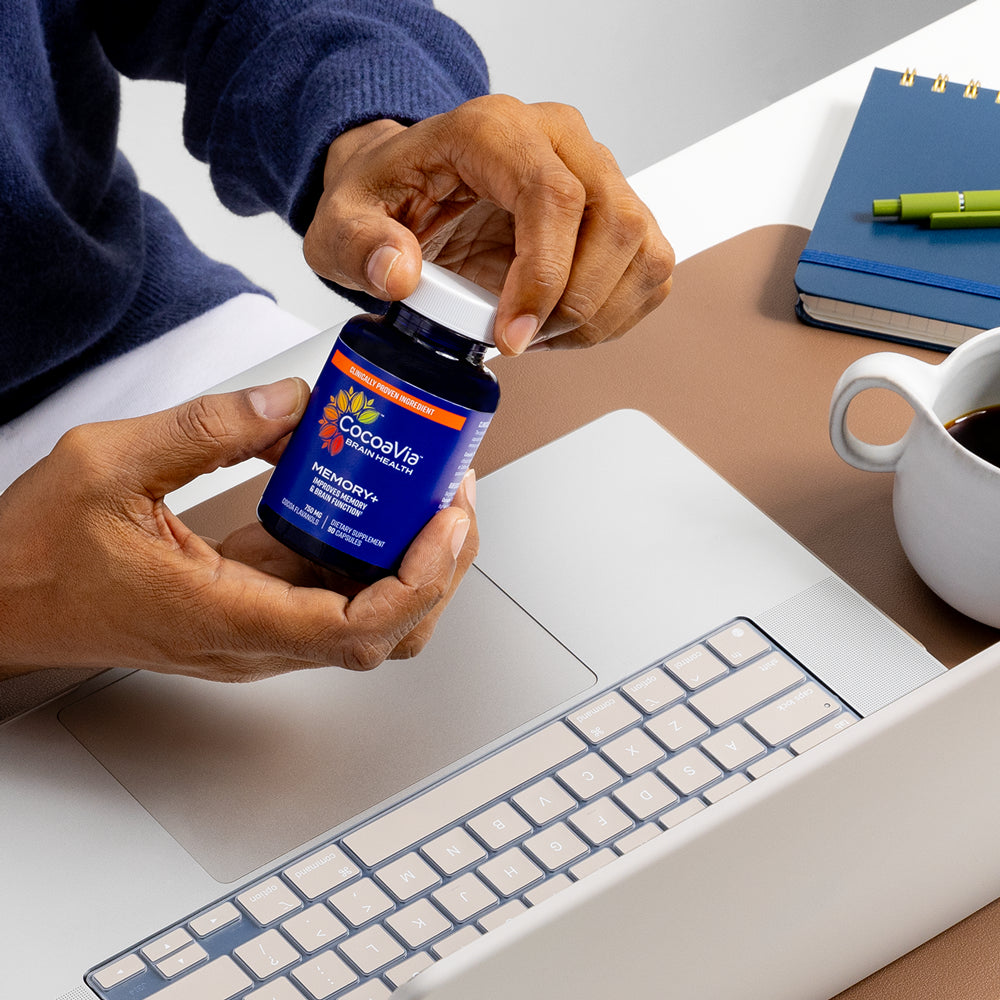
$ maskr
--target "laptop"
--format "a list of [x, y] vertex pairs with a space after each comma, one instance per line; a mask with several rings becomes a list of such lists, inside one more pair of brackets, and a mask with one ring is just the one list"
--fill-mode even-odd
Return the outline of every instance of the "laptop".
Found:
[[[609, 414], [482, 479], [479, 490], [481, 552], [424, 653], [364, 674], [322, 668], [237, 687], [142, 672], [110, 671], [0, 728], [0, 821], [4, 882], [0, 927], [6, 995], [44, 1000], [230, 1000], [297, 1000], [519, 996], [828, 997], [999, 895], [1000, 871], [989, 835], [1000, 814], [990, 794], [970, 794], [958, 776], [1000, 766], [1000, 744], [986, 720], [1000, 679], [996, 647], [951, 672], [647, 416], [627, 409]], [[261, 483], [225, 488], [197, 509], [200, 517], [246, 519]], [[958, 856], [942, 847], [962, 833]]]

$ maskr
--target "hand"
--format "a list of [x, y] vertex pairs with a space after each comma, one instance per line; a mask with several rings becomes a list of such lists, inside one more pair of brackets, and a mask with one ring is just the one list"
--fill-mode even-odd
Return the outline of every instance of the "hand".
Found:
[[317, 273], [340, 284], [395, 301], [415, 290], [422, 256], [452, 269], [501, 296], [495, 331], [497, 345], [504, 354], [521, 354], [538, 335], [551, 348], [586, 346], [619, 337], [667, 296], [674, 255], [648, 209], [632, 191], [608, 150], [593, 140], [578, 111], [558, 104], [527, 105], [507, 96], [492, 96], [474, 99], [452, 111], [405, 127], [394, 121], [380, 120], [343, 133], [328, 149], [323, 192], [304, 242], [306, 260]]
[[227, 681], [248, 681], [300, 668], [330, 664], [367, 670], [388, 657], [413, 655], [420, 650], [475, 553], [474, 480], [467, 479], [453, 506], [436, 514], [410, 547], [397, 574], [347, 596], [326, 588], [317, 568], [293, 555], [256, 525], [247, 525], [217, 546], [194, 534], [165, 505], [163, 496], [200, 475], [257, 455], [274, 461], [304, 410], [309, 391], [303, 381], [290, 379], [273, 385], [199, 400], [150, 416], [78, 427], [63, 437], [52, 452], [0, 495], [0, 676], [55, 666], [137, 667]]

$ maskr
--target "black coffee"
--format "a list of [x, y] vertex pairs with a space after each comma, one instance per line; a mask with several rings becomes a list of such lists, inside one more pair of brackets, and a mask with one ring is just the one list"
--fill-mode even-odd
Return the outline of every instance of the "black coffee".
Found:
[[986, 461], [1000, 468], [1000, 405], [993, 405], [970, 412], [944, 425], [954, 439], [964, 447]]

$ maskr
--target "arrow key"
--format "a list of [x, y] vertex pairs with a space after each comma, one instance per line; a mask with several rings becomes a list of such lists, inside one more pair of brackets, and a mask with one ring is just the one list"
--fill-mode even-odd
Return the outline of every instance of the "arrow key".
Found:
[[191, 943], [190, 945], [162, 960], [156, 966], [159, 972], [168, 979], [174, 977], [206, 960], [208, 956], [205, 950], [198, 943]]
[[238, 919], [240, 915], [236, 907], [230, 902], [225, 902], [194, 919], [188, 924], [194, 934], [201, 938], [205, 937]]

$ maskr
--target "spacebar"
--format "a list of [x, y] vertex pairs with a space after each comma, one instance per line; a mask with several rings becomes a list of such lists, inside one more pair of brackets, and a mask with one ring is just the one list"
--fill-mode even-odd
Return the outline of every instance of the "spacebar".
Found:
[[152, 995], [147, 1000], [228, 1000], [250, 987], [253, 983], [229, 956], [222, 956]]
[[344, 838], [343, 842], [366, 866], [376, 865], [429, 835], [459, 820], [527, 781], [537, 777], [585, 749], [586, 745], [561, 722], [556, 722], [508, 747], [403, 804]]

